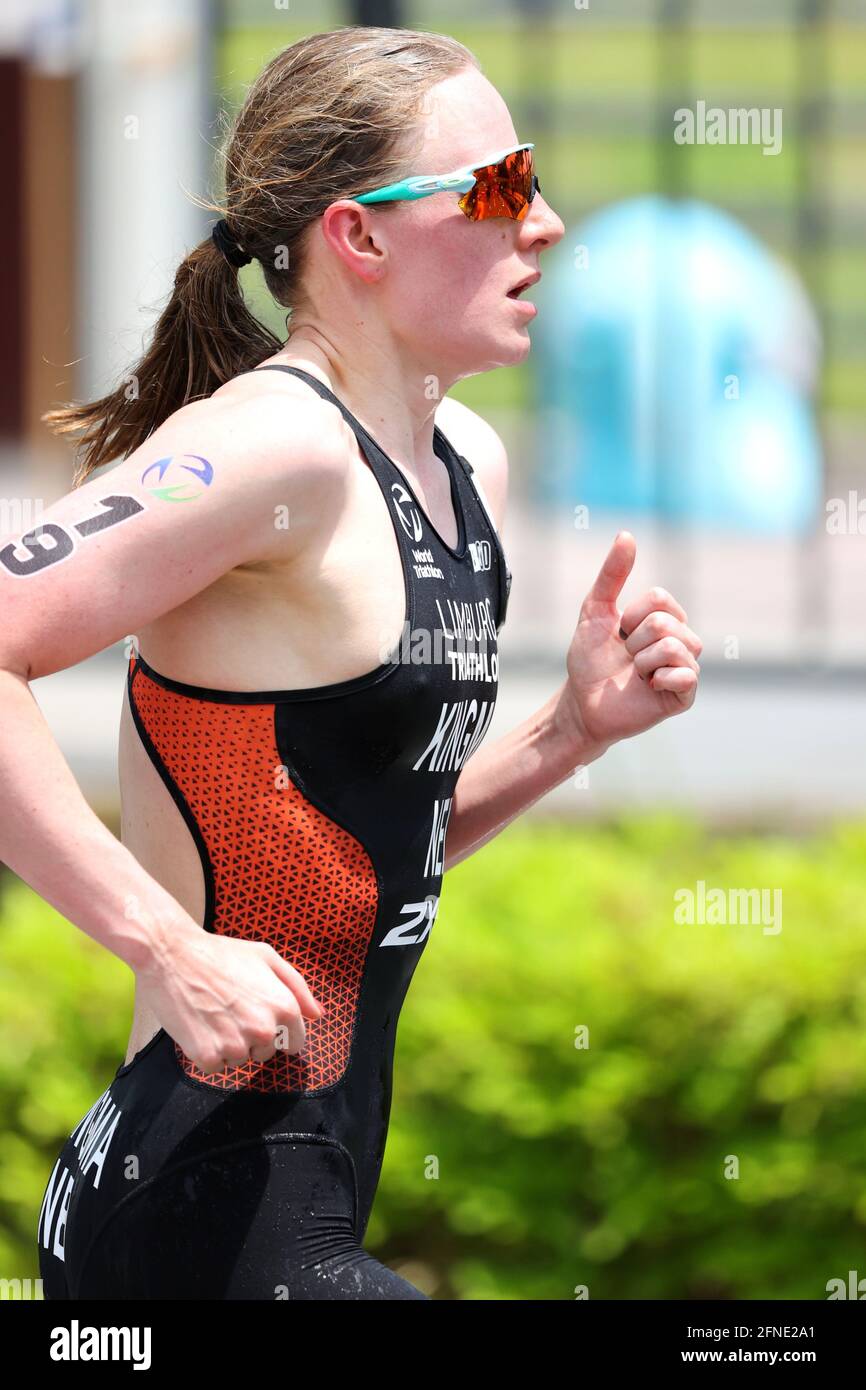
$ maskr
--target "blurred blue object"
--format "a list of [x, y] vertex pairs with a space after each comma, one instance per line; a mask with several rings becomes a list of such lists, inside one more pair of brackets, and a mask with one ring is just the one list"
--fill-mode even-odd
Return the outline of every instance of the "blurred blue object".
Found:
[[811, 404], [820, 361], [820, 333], [815, 313], [799, 280], [750, 233], [725, 212], [704, 203], [653, 196], [620, 202], [589, 217], [549, 260], [539, 291], [539, 315], [532, 334], [546, 466], [535, 477], [536, 495], [549, 502], [652, 513], [671, 519], [745, 530], [782, 533], [808, 529], [820, 507], [821, 447]]

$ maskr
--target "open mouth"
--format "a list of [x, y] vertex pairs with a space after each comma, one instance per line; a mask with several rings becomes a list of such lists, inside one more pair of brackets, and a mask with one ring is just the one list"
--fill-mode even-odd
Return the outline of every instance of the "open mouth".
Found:
[[534, 274], [527, 278], [508, 292], [508, 297], [514, 299], [519, 298], [522, 293], [538, 282], [541, 278], [540, 274]]

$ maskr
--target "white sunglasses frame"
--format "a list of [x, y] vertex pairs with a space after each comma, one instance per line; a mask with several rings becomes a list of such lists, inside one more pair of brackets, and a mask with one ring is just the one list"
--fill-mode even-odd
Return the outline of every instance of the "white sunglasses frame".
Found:
[[533, 141], [508, 148], [486, 157], [478, 159], [448, 174], [417, 176], [410, 177], [397, 183], [391, 184], [356, 197], [352, 200], [364, 204], [372, 204], [389, 201], [412, 200], [425, 197], [441, 191], [468, 192], [476, 183], [476, 171], [481, 168], [498, 163], [509, 155], [536, 147]]

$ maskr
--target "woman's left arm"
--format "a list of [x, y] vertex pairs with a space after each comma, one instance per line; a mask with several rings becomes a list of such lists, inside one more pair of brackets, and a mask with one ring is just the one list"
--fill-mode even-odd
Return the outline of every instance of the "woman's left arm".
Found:
[[[619, 613], [617, 600], [635, 561], [636, 543], [630, 533], [620, 531], [584, 603], [565, 659], [566, 680], [538, 711], [496, 742], [482, 744], [466, 762], [456, 784], [448, 823], [444, 862], [446, 870], [476, 851], [543, 796], [569, 778], [575, 769], [596, 760], [613, 744], [691, 707], [697, 690], [701, 641], [687, 625], [687, 614], [673, 596], [661, 588], [651, 588]], [[458, 401], [446, 396], [436, 409], [437, 422], [465, 456], [474, 460], [498, 531], [502, 533], [508, 490], [508, 458], [503, 442], [488, 421]]]
[[697, 691], [701, 641], [687, 625], [686, 614], [675, 598], [662, 588], [651, 588], [619, 613], [618, 597], [635, 561], [635, 538], [624, 530], [618, 534], [584, 603], [567, 653], [565, 682], [535, 714], [490, 746], [482, 745], [469, 759], [458, 777], [449, 817], [444, 862], [446, 871], [484, 845], [538, 799], [568, 778], [575, 769], [597, 759], [611, 746], [691, 707]]

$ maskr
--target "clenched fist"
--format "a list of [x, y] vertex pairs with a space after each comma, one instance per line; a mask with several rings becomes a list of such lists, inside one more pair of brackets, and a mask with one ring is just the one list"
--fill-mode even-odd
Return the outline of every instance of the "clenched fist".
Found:
[[651, 588], [620, 612], [617, 605], [621, 590], [632, 569], [636, 553], [635, 538], [623, 530], [616, 537], [596, 579], [584, 601], [566, 659], [568, 678], [564, 697], [578, 733], [591, 744], [608, 745], [644, 731], [667, 717], [687, 710], [695, 700], [700, 670], [697, 659], [703, 648], [700, 640], [687, 624], [685, 611], [674, 597], [661, 588]]

